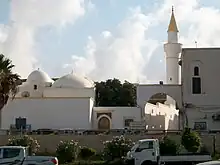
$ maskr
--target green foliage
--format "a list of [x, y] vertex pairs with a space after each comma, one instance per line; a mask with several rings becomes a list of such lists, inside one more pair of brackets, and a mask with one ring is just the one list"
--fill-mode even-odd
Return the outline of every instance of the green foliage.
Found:
[[86, 160], [91, 158], [91, 157], [95, 156], [96, 152], [94, 149], [86, 147], [81, 147], [83, 148], [80, 148], [79, 154], [79, 158], [83, 159], [81, 160]]
[[33, 154], [37, 153], [39, 149], [40, 146], [37, 140], [27, 135], [23, 135], [25, 136], [19, 136], [17, 137], [15, 136], [9, 139], [8, 140], [8, 145], [11, 146], [21, 146], [28, 147], [29, 153], [30, 154], [32, 155]]
[[113, 139], [109, 141], [104, 142], [104, 148], [103, 152], [104, 156], [107, 160], [111, 160], [120, 159], [125, 156], [126, 156], [127, 153], [133, 145], [133, 143], [131, 139], [126, 138], [123, 136], [115, 136], [117, 137], [113, 137]]
[[216, 152], [212, 154], [212, 159], [215, 160], [219, 160], [220, 158], [220, 152], [216, 151]]
[[160, 140], [160, 154], [163, 155], [175, 155], [179, 153], [180, 149], [180, 145], [178, 144], [173, 140], [166, 136], [165, 136], [161, 142]]
[[100, 82], [96, 82], [96, 106], [136, 106], [136, 86], [126, 81], [122, 84], [118, 79], [108, 79], [108, 80], [104, 82], [105, 81]]
[[58, 159], [60, 163], [69, 163], [76, 159], [78, 148], [77, 142], [75, 142], [72, 140], [70, 141], [60, 141], [60, 142], [57, 147], [56, 152]]
[[4, 107], [7, 102], [9, 98], [9, 94], [12, 94], [13, 98], [17, 92], [17, 87], [20, 83], [19, 75], [13, 73], [12, 70], [14, 67], [11, 60], [7, 58], [2, 54], [0, 54], [0, 110]]
[[188, 152], [192, 152], [195, 153], [199, 151], [201, 146], [201, 139], [197, 132], [193, 131], [189, 128], [185, 128], [182, 135], [181, 139], [181, 143], [185, 148]]

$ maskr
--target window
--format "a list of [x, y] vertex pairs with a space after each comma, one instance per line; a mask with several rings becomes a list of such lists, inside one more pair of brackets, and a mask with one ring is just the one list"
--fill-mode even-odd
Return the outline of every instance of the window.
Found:
[[135, 122], [134, 121], [133, 119], [125, 119], [124, 121], [124, 125], [125, 127], [129, 127], [131, 122]]
[[194, 76], [199, 76], [199, 67], [195, 66], [197, 67], [194, 67]]
[[37, 90], [37, 85], [34, 85], [34, 90]]
[[142, 142], [139, 147], [139, 148], [144, 149], [153, 149], [153, 141], [145, 141], [147, 142]]
[[7, 148], [6, 150], [6, 147], [3, 151], [3, 158], [13, 158], [19, 156], [20, 152], [20, 149], [18, 148]]
[[201, 78], [199, 77], [193, 77], [192, 80], [192, 93], [195, 94], [201, 94]]
[[194, 129], [197, 130], [207, 130], [207, 123], [205, 122], [195, 122], [194, 125]]

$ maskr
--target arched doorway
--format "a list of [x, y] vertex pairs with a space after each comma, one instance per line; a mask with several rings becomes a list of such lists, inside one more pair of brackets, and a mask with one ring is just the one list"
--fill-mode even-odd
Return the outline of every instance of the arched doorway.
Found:
[[171, 96], [165, 93], [157, 93], [150, 96], [148, 100], [146, 100], [144, 108], [144, 113], [146, 125], [146, 128], [150, 131], [179, 131], [181, 128], [182, 130], [182, 118], [180, 118], [181, 114], [180, 114], [178, 102]]
[[144, 122], [145, 114], [145, 109], [146, 103], [150, 100], [152, 96], [159, 93], [163, 93], [172, 97], [176, 102], [179, 109], [183, 112], [184, 112], [183, 106], [182, 93], [182, 87], [181, 85], [177, 85], [163, 84], [154, 85], [138, 84], [137, 87], [137, 104], [141, 109], [141, 113], [142, 119]]
[[110, 119], [105, 116], [101, 117], [98, 121], [98, 129], [103, 130], [109, 130], [110, 128]]

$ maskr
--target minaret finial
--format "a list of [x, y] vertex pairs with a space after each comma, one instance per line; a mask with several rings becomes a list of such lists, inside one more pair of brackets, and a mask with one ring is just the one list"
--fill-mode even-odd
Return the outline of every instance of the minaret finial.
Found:
[[177, 26], [174, 14], [174, 8], [172, 5], [172, 12], [170, 21], [168, 29], [168, 32], [179, 32]]

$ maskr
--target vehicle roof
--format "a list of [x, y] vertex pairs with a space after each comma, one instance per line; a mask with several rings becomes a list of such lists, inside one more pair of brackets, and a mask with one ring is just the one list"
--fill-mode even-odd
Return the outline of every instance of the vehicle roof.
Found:
[[19, 146], [0, 146], [0, 148], [25, 148], [27, 147]]
[[198, 165], [220, 165], [220, 161], [218, 160], [214, 161], [210, 161], [197, 164]]
[[157, 141], [159, 139], [143, 139], [139, 140], [140, 142], [153, 141]]

